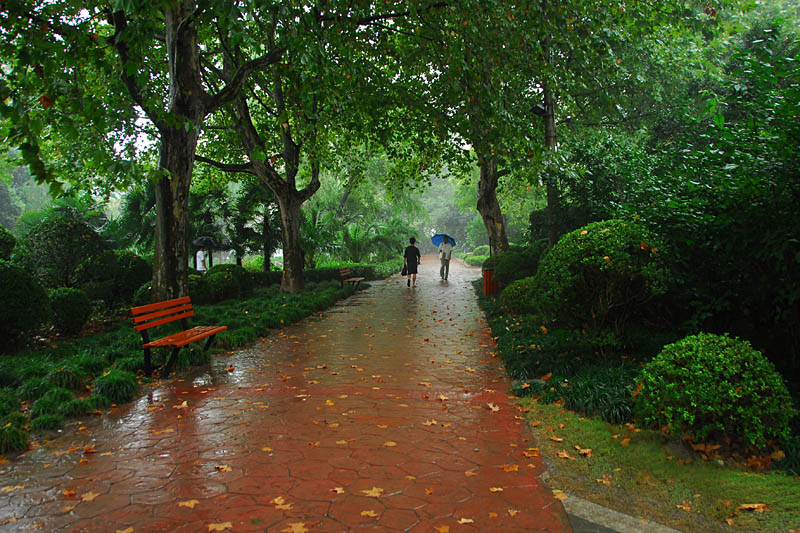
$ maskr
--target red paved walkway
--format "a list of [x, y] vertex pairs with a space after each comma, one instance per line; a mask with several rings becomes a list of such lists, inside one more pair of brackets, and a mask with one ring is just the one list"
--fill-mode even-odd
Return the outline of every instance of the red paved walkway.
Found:
[[439, 281], [437, 258], [425, 257], [417, 289], [408, 289], [397, 276], [358, 294], [325, 313], [233, 355], [215, 358], [211, 372], [162, 385], [140, 400], [117, 409], [83, 431], [74, 431], [0, 467], [0, 517], [2, 530], [81, 531], [354, 531], [570, 531], [563, 508], [539, 479], [545, 470], [515, 403], [507, 395], [509, 384], [491, 353], [492, 344], [469, 282], [480, 273], [453, 263], [449, 282]]

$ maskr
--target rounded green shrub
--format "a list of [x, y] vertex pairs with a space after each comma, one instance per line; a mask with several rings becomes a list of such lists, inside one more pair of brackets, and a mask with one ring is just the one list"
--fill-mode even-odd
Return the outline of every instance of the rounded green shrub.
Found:
[[19, 336], [38, 329], [41, 324], [47, 320], [49, 313], [47, 293], [40, 283], [23, 268], [19, 266], [0, 259], [0, 338], [7, 339], [15, 339]]
[[504, 313], [517, 314], [532, 314], [537, 312], [534, 305], [536, 292], [537, 281], [535, 277], [527, 277], [513, 282], [503, 289], [498, 298], [499, 304]]
[[44, 414], [32, 419], [31, 424], [32, 429], [37, 430], [54, 430], [63, 427], [64, 419], [60, 414]]
[[138, 384], [135, 376], [132, 372], [121, 370], [113, 367], [109, 372], [95, 379], [94, 394], [102, 395], [109, 399], [112, 403], [119, 404], [126, 403], [134, 398], [138, 391]]
[[79, 333], [87, 321], [91, 313], [91, 301], [85, 291], [79, 289], [67, 287], [61, 287], [50, 292], [50, 305], [52, 312], [52, 321], [57, 330], [65, 334], [74, 334]]
[[481, 265], [482, 270], [494, 270], [496, 267], [500, 259], [500, 256], [491, 256], [484, 259]]
[[24, 237], [19, 240], [14, 252], [15, 261], [29, 269], [48, 287], [53, 288], [64, 286], [76, 286], [79, 281], [79, 267], [87, 258], [99, 256], [108, 248], [102, 239], [77, 210], [69, 208], [54, 210], [43, 220], [32, 227]]
[[632, 222], [620, 220], [608, 220], [590, 224], [563, 236], [553, 248], [542, 258], [536, 275], [537, 283], [536, 307], [548, 317], [554, 319], [563, 327], [589, 328], [595, 331], [611, 331], [618, 336], [622, 335], [633, 318], [640, 320], [646, 313], [648, 304], [657, 296], [666, 293], [671, 274], [668, 261], [662, 245], [649, 230]]
[[488, 256], [482, 255], [470, 255], [464, 258], [464, 262], [469, 266], [477, 267], [478, 266], [482, 266], [484, 262], [488, 259]]
[[0, 428], [0, 453], [5, 453], [26, 450], [28, 447], [29, 434], [23, 429], [9, 424]]
[[541, 240], [526, 248], [513, 249], [497, 257], [495, 265], [493, 278], [497, 281], [501, 289], [507, 286], [513, 282], [536, 274], [541, 257], [547, 249], [547, 240]]
[[476, 246], [472, 252], [473, 255], [481, 255], [488, 256], [490, 248], [489, 245], [478, 245], [480, 246]]
[[699, 440], [727, 437], [762, 447], [771, 439], [788, 439], [789, 423], [794, 413], [790, 396], [782, 379], [771, 362], [747, 342], [723, 335], [700, 333], [666, 346], [659, 355], [644, 367], [639, 378], [640, 386], [635, 402], [637, 414], [648, 424], [681, 433], [690, 433]]
[[0, 227], [0, 260], [10, 260], [13, 250], [16, 244], [16, 239], [11, 232], [4, 228]]

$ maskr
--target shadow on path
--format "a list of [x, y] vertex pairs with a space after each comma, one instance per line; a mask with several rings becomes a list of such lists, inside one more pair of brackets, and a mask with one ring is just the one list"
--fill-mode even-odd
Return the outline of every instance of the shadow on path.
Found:
[[55, 531], [345, 531], [365, 529], [380, 531], [570, 531], [562, 505], [542, 482], [544, 467], [509, 390], [470, 282], [481, 274], [453, 260], [449, 282], [439, 279], [437, 258], [424, 256], [416, 289], [407, 288], [404, 277], [381, 281], [327, 311], [238, 352], [215, 358], [209, 370], [159, 385], [143, 398], [113, 411], [83, 431], [74, 431], [1, 466], [0, 511], [4, 529]]

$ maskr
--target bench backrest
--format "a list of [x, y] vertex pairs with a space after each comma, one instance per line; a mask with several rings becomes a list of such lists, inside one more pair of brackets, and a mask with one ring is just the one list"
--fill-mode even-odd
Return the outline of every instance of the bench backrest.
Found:
[[349, 277], [352, 275], [351, 269], [349, 267], [345, 266], [341, 266], [340, 268], [339, 266], [339, 274], [342, 279]]
[[175, 321], [180, 320], [185, 320], [194, 314], [189, 296], [179, 298], [131, 308], [131, 313], [133, 317], [134, 329], [140, 332], [147, 329]]

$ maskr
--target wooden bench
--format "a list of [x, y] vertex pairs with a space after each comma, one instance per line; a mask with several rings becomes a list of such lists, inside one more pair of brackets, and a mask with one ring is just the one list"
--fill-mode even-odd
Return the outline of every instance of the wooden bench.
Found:
[[350, 283], [354, 284], [354, 288], [357, 288], [359, 283], [365, 279], [364, 277], [353, 277], [352, 272], [350, 268], [346, 266], [338, 267], [340, 280], [340, 285], [343, 289], [345, 283]]
[[[131, 313], [133, 318], [134, 330], [141, 332], [144, 352], [144, 374], [150, 378], [152, 372], [151, 359], [151, 348], [172, 347], [172, 353], [165, 366], [160, 373], [160, 377], [167, 377], [182, 347], [199, 340], [207, 338], [204, 350], [209, 349], [216, 334], [228, 329], [228, 326], [197, 326], [190, 328], [187, 319], [195, 314], [189, 296], [131, 308]], [[180, 320], [183, 331], [151, 341], [148, 329]]]

